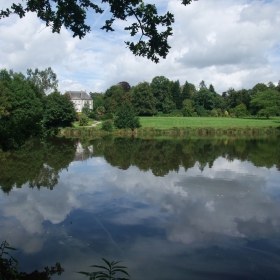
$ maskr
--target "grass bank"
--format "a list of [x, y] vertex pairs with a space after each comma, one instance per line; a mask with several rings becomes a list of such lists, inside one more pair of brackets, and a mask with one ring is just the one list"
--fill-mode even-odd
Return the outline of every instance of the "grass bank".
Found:
[[258, 118], [254, 117], [250, 118], [222, 118], [200, 117], [140, 117], [140, 121], [143, 128], [150, 127], [157, 129], [168, 129], [176, 127], [179, 128], [208, 128], [221, 129], [240, 128], [244, 128], [248, 127], [253, 128], [266, 128], [271, 127], [275, 128], [280, 127], [280, 118], [276, 117], [267, 119], [265, 118]]
[[[140, 117], [140, 120], [142, 127], [133, 132], [129, 129], [117, 130], [116, 128], [111, 134], [126, 136], [133, 135], [141, 137], [158, 136], [183, 136], [187, 135], [189, 136], [193, 135], [200, 136], [215, 135], [219, 136], [226, 135], [230, 136], [251, 135], [265, 135], [278, 134], [280, 131], [280, 118], [272, 118], [268, 119], [262, 118], [215, 118], [205, 117], [207, 118], [199, 117], [195, 118], [177, 117]], [[72, 137], [79, 137], [86, 138], [94, 136], [92, 135], [109, 134], [101, 130], [101, 124], [99, 124], [95, 127], [90, 126], [88, 127], [75, 127], [62, 129], [60, 135]]]

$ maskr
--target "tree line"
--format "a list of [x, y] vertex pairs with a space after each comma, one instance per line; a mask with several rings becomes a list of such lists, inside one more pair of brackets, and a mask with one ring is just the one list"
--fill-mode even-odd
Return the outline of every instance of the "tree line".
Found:
[[57, 89], [57, 82], [56, 75], [51, 68], [41, 71], [28, 69], [26, 75], [12, 71], [0, 70], [0, 144], [2, 148], [7, 149], [14, 147], [18, 147], [31, 137], [37, 137], [41, 138], [50, 135], [55, 135], [58, 131], [59, 127], [71, 126], [72, 122], [76, 119], [76, 112], [70, 99], [66, 96], [59, 93]]
[[179, 81], [172, 81], [163, 76], [157, 76], [152, 79], [151, 83], [147, 82], [142, 82], [137, 85], [132, 87], [126, 82], [122, 82], [107, 89], [104, 94], [100, 93], [91, 93], [94, 103], [93, 111], [95, 116], [101, 116], [105, 114], [115, 114], [122, 105], [127, 101], [133, 108], [138, 116], [148, 116], [166, 114], [177, 116], [210, 116], [214, 117], [225, 116], [230, 116], [243, 117], [249, 115], [255, 115], [268, 117], [273, 116], [278, 116], [280, 112], [280, 80], [277, 86], [270, 82], [268, 84], [258, 83], [251, 89], [246, 89], [236, 90], [231, 88], [219, 95], [212, 84], [208, 86], [202, 80], [198, 87], [187, 81], [181, 86]]

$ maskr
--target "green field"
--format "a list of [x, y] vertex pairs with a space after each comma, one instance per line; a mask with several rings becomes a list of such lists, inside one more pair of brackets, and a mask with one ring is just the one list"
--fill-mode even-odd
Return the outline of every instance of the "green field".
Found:
[[143, 128], [148, 127], [152, 127], [158, 129], [168, 129], [174, 127], [181, 127], [200, 128], [204, 127], [220, 129], [219, 128], [225, 129], [228, 128], [243, 128], [248, 127], [252, 128], [275, 127], [280, 127], [280, 118], [278, 117], [268, 118], [270, 119], [262, 118], [222, 118], [200, 117], [140, 117], [140, 121]]

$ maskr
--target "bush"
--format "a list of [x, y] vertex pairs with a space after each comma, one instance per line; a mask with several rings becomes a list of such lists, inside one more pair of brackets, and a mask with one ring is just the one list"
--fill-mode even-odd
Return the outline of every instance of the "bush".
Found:
[[112, 120], [114, 117], [115, 116], [111, 113], [107, 113], [101, 116], [99, 116], [99, 119], [103, 121], [108, 120]]
[[89, 115], [89, 118], [93, 119], [97, 119], [97, 116], [95, 112], [91, 112]]
[[80, 119], [79, 124], [79, 126], [87, 126], [89, 121], [89, 120], [87, 116], [83, 115]]
[[117, 117], [114, 123], [115, 126], [120, 129], [129, 128], [130, 128], [133, 132], [135, 128], [137, 128], [141, 127], [139, 117], [136, 117], [136, 114], [133, 108], [129, 102], [127, 101], [125, 101], [122, 107], [120, 107], [117, 113]]
[[216, 109], [211, 110], [211, 114], [210, 112], [211, 117], [218, 117], [218, 113]]
[[114, 131], [113, 130], [113, 122], [109, 120], [107, 120], [103, 122], [102, 125], [102, 130], [110, 132]]

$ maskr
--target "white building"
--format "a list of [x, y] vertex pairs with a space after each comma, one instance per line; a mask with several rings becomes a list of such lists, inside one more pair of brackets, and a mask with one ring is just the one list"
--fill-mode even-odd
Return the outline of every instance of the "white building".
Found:
[[68, 91], [64, 93], [69, 96], [70, 100], [73, 102], [76, 112], [82, 112], [82, 109], [85, 105], [87, 103], [89, 104], [89, 108], [92, 109], [93, 109], [93, 101], [91, 97], [84, 91]]

